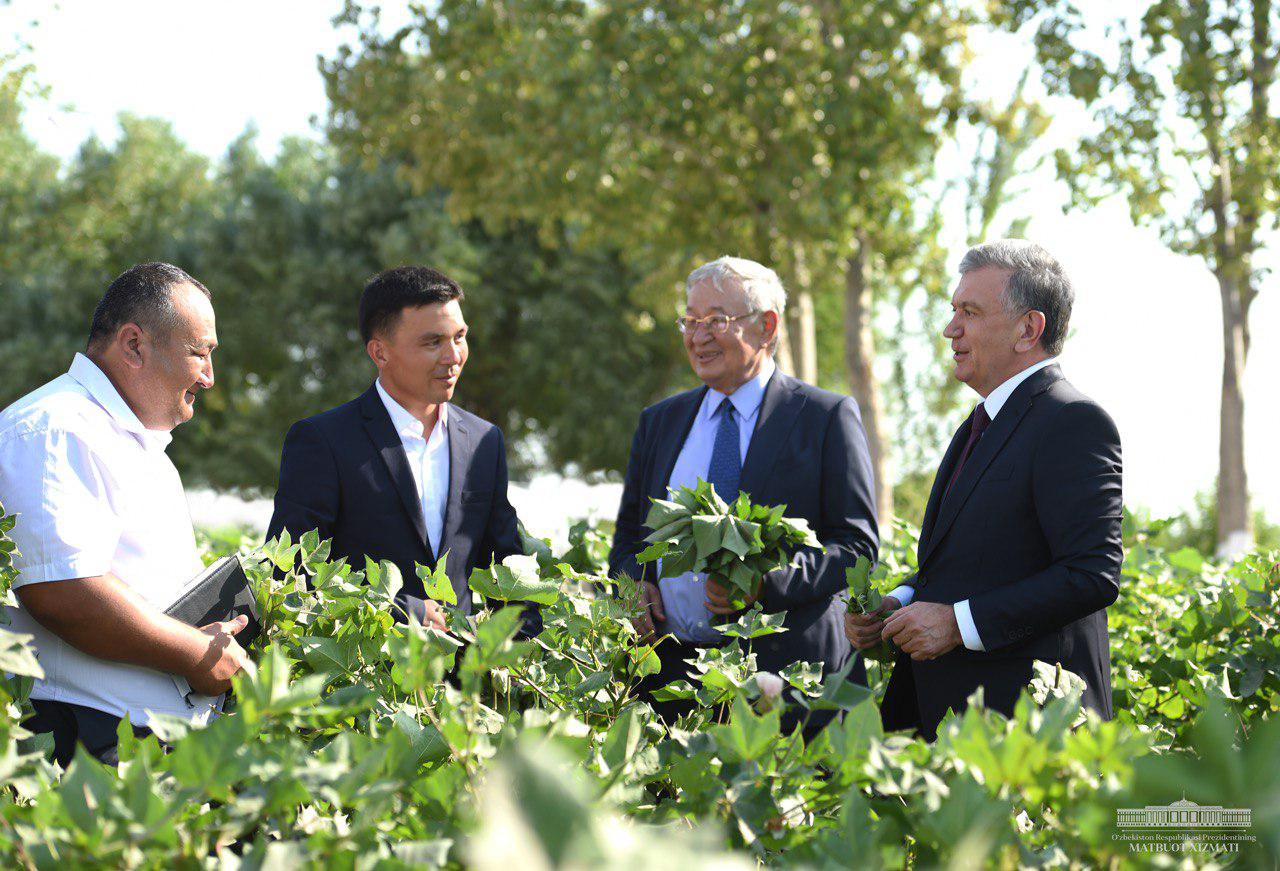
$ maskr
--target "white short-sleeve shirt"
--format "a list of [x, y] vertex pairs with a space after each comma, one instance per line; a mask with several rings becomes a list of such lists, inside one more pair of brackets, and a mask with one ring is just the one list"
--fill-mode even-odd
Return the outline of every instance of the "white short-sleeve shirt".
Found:
[[[13, 563], [19, 573], [15, 587], [112, 573], [151, 605], [161, 610], [174, 602], [186, 583], [203, 569], [178, 471], [165, 453], [171, 435], [146, 429], [102, 371], [83, 354], [77, 354], [68, 372], [0, 411], [0, 502], [7, 513], [18, 515], [11, 535], [19, 552]], [[201, 721], [210, 715], [210, 703], [190, 705], [169, 673], [100, 659], [77, 650], [34, 620], [19, 606], [8, 609], [14, 631], [31, 634], [45, 677], [35, 682], [31, 698], [79, 704], [119, 716], [129, 715], [135, 726], [148, 724], [151, 711]]]

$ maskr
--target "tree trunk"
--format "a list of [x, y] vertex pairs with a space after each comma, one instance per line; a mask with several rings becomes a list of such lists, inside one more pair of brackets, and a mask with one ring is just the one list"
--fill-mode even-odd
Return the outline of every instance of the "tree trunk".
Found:
[[792, 345], [792, 340], [787, 322], [788, 318], [785, 316], [779, 319], [777, 343], [774, 352], [775, 362], [779, 369], [791, 375], [796, 375]]
[[1220, 274], [1219, 283], [1222, 300], [1224, 350], [1220, 413], [1219, 467], [1217, 497], [1217, 552], [1219, 556], [1235, 558], [1250, 550], [1253, 544], [1244, 444], [1244, 414], [1243, 377], [1247, 358], [1246, 317], [1240, 290], [1232, 277]]
[[791, 340], [791, 350], [794, 367], [792, 373], [806, 383], [817, 384], [817, 361], [815, 311], [812, 290], [812, 278], [804, 248], [797, 244], [792, 249], [792, 290], [787, 310], [788, 334]]
[[792, 340], [791, 345], [796, 377], [810, 384], [817, 384], [818, 375], [816, 337], [816, 318], [814, 298], [811, 291], [806, 287], [799, 290], [792, 299], [792, 304], [788, 306], [788, 333]]
[[893, 485], [887, 441], [883, 429], [883, 404], [873, 370], [874, 346], [872, 323], [872, 293], [867, 277], [869, 245], [865, 232], [859, 230], [857, 251], [845, 261], [845, 300], [844, 323], [845, 359], [851, 393], [859, 405], [868, 442], [875, 479], [877, 517], [882, 530], [887, 528], [893, 514]]

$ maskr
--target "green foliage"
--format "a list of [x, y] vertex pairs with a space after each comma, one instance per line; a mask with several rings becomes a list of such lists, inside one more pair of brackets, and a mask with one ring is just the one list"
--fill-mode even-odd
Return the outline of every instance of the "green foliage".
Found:
[[846, 569], [846, 581], [848, 586], [850, 607], [862, 614], [870, 614], [879, 608], [883, 600], [883, 595], [871, 579], [872, 565], [870, 560], [864, 556], [860, 556], [853, 567]]
[[694, 262], [730, 251], [781, 266], [787, 278], [838, 272], [858, 228], [878, 227], [919, 172], [927, 173], [938, 139], [962, 108], [959, 84], [969, 11], [957, 4], [719, 2], [571, 4], [533, 0], [496, 6], [470, 0], [417, 7], [405, 28], [390, 35], [379, 25], [377, 9], [349, 3], [346, 19], [360, 25], [359, 42], [325, 65], [331, 100], [330, 135], [344, 147], [368, 157], [407, 155], [418, 189], [448, 188], [451, 211], [498, 225], [515, 219], [551, 228], [572, 225], [584, 242], [619, 249], [642, 271], [648, 287], [663, 298]]
[[[1131, 527], [1122, 596], [1111, 612], [1119, 716], [1107, 724], [1079, 708], [1079, 679], [1043, 664], [1010, 720], [976, 706], [943, 722], [936, 745], [883, 732], [871, 693], [803, 663], [781, 675], [809, 709], [837, 708], [845, 714], [810, 741], [782, 732], [772, 684], [737, 647], [704, 651], [691, 682], [668, 689], [703, 702], [675, 728], [664, 728], [633, 692], [640, 677], [656, 669], [656, 657], [625, 619], [637, 606], [634, 585], [594, 596], [604, 577], [576, 570], [560, 557], [515, 563], [513, 578], [557, 592], [543, 610], [546, 630], [534, 641], [516, 641], [517, 609], [450, 615], [450, 632], [396, 624], [390, 615], [399, 577], [390, 566], [368, 563], [362, 573], [328, 559], [328, 546], [313, 534], [252, 549], [244, 556], [265, 617], [255, 673], [239, 675], [228, 713], [200, 730], [163, 718], [152, 726], [170, 750], [121, 726], [121, 766], [113, 772], [80, 753], [64, 773], [45, 760], [46, 744], [22, 730], [28, 676], [0, 681], [0, 858], [7, 866], [173, 868], [293, 866], [404, 867], [681, 867], [1018, 867], [1063, 864], [1138, 867], [1146, 863], [1113, 838], [1116, 808], [1168, 803], [1184, 795], [1205, 804], [1253, 808], [1257, 844], [1242, 844], [1241, 861], [1260, 866], [1280, 859], [1280, 820], [1270, 763], [1280, 751], [1276, 717], [1280, 555], [1257, 554], [1229, 568], [1151, 548], [1148, 532]], [[883, 587], [909, 570], [910, 536], [897, 536], [869, 580]], [[30, 666], [22, 639], [2, 635], [5, 670]], [[486, 594], [499, 579], [492, 570], [476, 580]], [[1186, 854], [1196, 866], [1213, 857]]]
[[745, 493], [739, 493], [732, 503], [726, 503], [709, 483], [700, 479], [694, 488], [682, 487], [670, 493], [671, 500], [654, 499], [645, 523], [653, 531], [645, 540], [651, 544], [636, 557], [639, 562], [646, 563], [661, 559], [662, 577], [676, 577], [688, 572], [700, 572], [722, 580], [739, 601], [757, 596], [764, 575], [785, 565], [800, 547], [821, 548], [821, 544], [804, 520], [784, 517], [786, 506], [767, 507], [753, 504]]
[[[280, 447], [290, 423], [352, 399], [375, 377], [356, 330], [356, 304], [365, 281], [379, 269], [408, 262], [430, 263], [457, 277], [465, 288], [472, 353], [457, 398], [458, 403], [501, 425], [511, 441], [530, 450], [514, 455], [517, 471], [530, 465], [590, 472], [623, 468], [637, 410], [668, 392], [682, 370], [678, 338], [655, 325], [667, 322], [667, 311], [632, 300], [635, 276], [609, 251], [546, 244], [531, 228], [515, 226], [498, 233], [449, 219], [440, 192], [414, 193], [392, 160], [368, 168], [322, 145], [289, 139], [271, 162], [259, 155], [250, 130], [213, 163], [187, 149], [165, 122], [123, 116], [119, 139], [109, 146], [92, 139], [65, 166], [42, 152], [21, 132], [19, 80], [0, 71], [0, 128], [0, 288], [8, 318], [24, 327], [0, 335], [0, 408], [65, 371], [75, 351], [83, 351], [94, 306], [115, 274], [143, 260], [168, 260], [188, 270], [212, 290], [221, 344], [215, 358], [216, 386], [202, 394], [194, 421], [177, 430], [171, 452], [186, 481], [227, 489], [270, 490], [276, 482]], [[568, 335], [574, 340], [548, 346], [548, 337]]]
[[[1162, 550], [1173, 551], [1188, 548], [1203, 553], [1211, 553], [1215, 550], [1218, 526], [1216, 497], [1213, 491], [1201, 491], [1196, 494], [1190, 507], [1169, 517], [1158, 519], [1152, 518], [1149, 512], [1141, 512], [1133, 520], [1149, 532], [1152, 542]], [[1280, 549], [1280, 524], [1272, 523], [1262, 510], [1254, 511], [1253, 526], [1256, 545], [1259, 550]]]

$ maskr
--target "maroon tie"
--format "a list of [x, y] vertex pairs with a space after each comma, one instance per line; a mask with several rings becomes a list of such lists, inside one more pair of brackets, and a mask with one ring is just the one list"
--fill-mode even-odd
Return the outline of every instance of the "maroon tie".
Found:
[[985, 403], [980, 403], [975, 410], [971, 417], [972, 421], [971, 430], [961, 454], [944, 493], [944, 499], [948, 495], [958, 479], [965, 464], [971, 455], [977, 443], [991, 421], [985, 408]]

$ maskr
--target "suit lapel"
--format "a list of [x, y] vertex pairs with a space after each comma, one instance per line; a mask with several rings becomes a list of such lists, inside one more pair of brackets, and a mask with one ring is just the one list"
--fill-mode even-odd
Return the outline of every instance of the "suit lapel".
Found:
[[740, 476], [740, 489], [755, 497], [768, 479], [782, 447], [798, 419], [800, 409], [806, 402], [805, 396], [797, 392], [798, 382], [778, 369], [766, 386], [756, 424]]
[[[918, 564], [923, 565], [942, 539], [984, 473], [1012, 435], [1037, 396], [1062, 377], [1059, 366], [1052, 365], [1036, 373], [1018, 386], [979, 440], [950, 493], [946, 494], [939, 507], [936, 526], [930, 529], [928, 542], [919, 555]], [[950, 473], [945, 479], [940, 472], [935, 481], [934, 491], [945, 486]], [[968, 427], [961, 427], [967, 440]]]
[[421, 542], [430, 555], [431, 550], [426, 531], [425, 522], [417, 490], [402, 443], [375, 387], [371, 387], [361, 398], [361, 407], [366, 431], [385, 464], [404, 509], [409, 516]]
[[649, 497], [664, 499], [668, 496], [668, 485], [676, 462], [704, 399], [707, 390], [705, 386], [701, 389], [692, 391], [683, 401], [674, 404], [669, 413], [669, 418], [676, 426], [658, 426], [658, 440], [654, 449], [654, 476], [649, 483]]
[[972, 412], [953, 437], [934, 479], [921, 526], [921, 533], [918, 545], [918, 563], [922, 561], [923, 554], [928, 548], [933, 528], [936, 523], [944, 491], [971, 429], [973, 417]]

